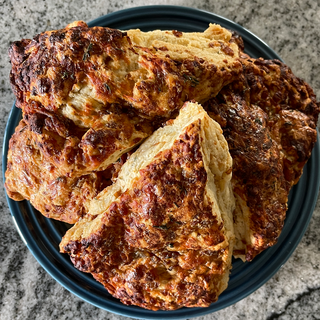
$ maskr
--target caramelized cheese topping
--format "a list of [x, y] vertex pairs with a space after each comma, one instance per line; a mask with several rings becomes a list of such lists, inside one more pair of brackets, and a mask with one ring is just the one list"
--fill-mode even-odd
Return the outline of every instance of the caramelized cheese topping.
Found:
[[288, 195], [292, 186], [297, 183], [302, 173], [303, 168], [310, 156], [317, 137], [316, 127], [320, 106], [316, 101], [314, 93], [307, 83], [293, 75], [292, 71], [284, 64], [277, 60], [253, 59], [245, 55], [241, 60], [244, 68], [243, 75], [236, 81], [222, 89], [216, 98], [210, 100], [206, 106], [210, 116], [221, 125], [234, 162], [233, 171], [233, 188], [237, 203], [234, 215], [236, 240], [234, 255], [250, 262], [256, 255], [276, 243], [283, 227], [287, 209]]
[[160, 152], [148, 166], [140, 170], [140, 175], [130, 190], [125, 191], [116, 201], [112, 203], [102, 217], [103, 226], [89, 237], [78, 241], [69, 241], [62, 250], [69, 253], [74, 264], [80, 270], [92, 273], [94, 277], [104, 285], [110, 293], [126, 304], [133, 304], [153, 310], [172, 310], [185, 306], [190, 307], [209, 306], [225, 287], [229, 266], [229, 243], [224, 234], [224, 227], [206, 193], [207, 174], [204, 165], [199, 138], [200, 122], [188, 126], [183, 134], [174, 143], [171, 149]]
[[47, 217], [55, 219], [72, 224], [79, 220], [87, 211], [86, 204], [103, 189], [112, 183], [111, 179], [113, 168], [111, 167], [106, 170], [98, 172], [92, 172], [72, 178], [65, 175], [60, 171], [58, 167], [51, 164], [42, 154], [35, 141], [33, 132], [29, 130], [25, 122], [21, 120], [14, 134], [10, 140], [8, 155], [7, 169], [5, 175], [5, 187], [9, 197], [17, 201], [25, 199], [29, 200], [34, 207]]
[[59, 110], [70, 119], [82, 122], [83, 118], [90, 109], [104, 109], [115, 103], [130, 106], [142, 117], [151, 119], [160, 118], [168, 119], [176, 111], [181, 108], [184, 102], [193, 99], [202, 102], [217, 94], [222, 87], [233, 80], [243, 70], [238, 58], [238, 47], [231, 39], [231, 33], [220, 26], [212, 25], [202, 33], [181, 33], [157, 30], [145, 33], [135, 29], [125, 32], [108, 28], [98, 27], [89, 28], [84, 22], [78, 21], [60, 30], [48, 31], [37, 35], [34, 39], [15, 42], [10, 47], [9, 52], [12, 68], [10, 75], [12, 87], [17, 99], [17, 106], [26, 109], [25, 104], [31, 101], [38, 102], [48, 110], [55, 112]]

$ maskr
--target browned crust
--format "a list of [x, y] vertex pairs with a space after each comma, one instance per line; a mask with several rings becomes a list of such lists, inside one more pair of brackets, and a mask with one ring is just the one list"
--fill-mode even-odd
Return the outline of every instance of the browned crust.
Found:
[[33, 134], [22, 119], [10, 141], [9, 145], [7, 169], [5, 175], [6, 179], [5, 186], [8, 196], [17, 201], [25, 199], [30, 200], [31, 204], [45, 216], [51, 218], [72, 224], [85, 214], [86, 210], [85, 205], [89, 201], [100, 191], [107, 186], [111, 184], [112, 168], [98, 173], [91, 173], [72, 178], [66, 176], [55, 166], [50, 163], [42, 154], [37, 145]]
[[208, 107], [209, 113], [213, 118], [222, 124], [222, 128], [229, 147], [229, 151], [233, 159], [233, 175], [232, 179], [234, 192], [242, 198], [250, 209], [250, 228], [256, 241], [253, 245], [247, 244], [246, 249], [246, 259], [251, 260], [259, 253], [271, 245], [275, 244], [283, 226], [286, 210], [288, 187], [284, 178], [280, 153], [278, 145], [271, 139], [269, 131], [265, 128], [266, 124], [266, 115], [261, 109], [252, 107], [248, 105], [241, 94], [237, 94], [233, 87], [233, 91], [226, 90], [221, 92], [221, 96], [224, 101], [211, 101]]
[[70, 120], [56, 113], [51, 112], [43, 108], [36, 107], [32, 113], [24, 113], [24, 120], [28, 125], [29, 129], [34, 133], [34, 139], [37, 146], [45, 158], [55, 166], [59, 166], [59, 170], [64, 174], [70, 176], [79, 176], [96, 171], [104, 170], [113, 162], [117, 160], [117, 156], [113, 161], [107, 161], [115, 154], [134, 147], [140, 143], [145, 138], [151, 134], [152, 130], [152, 125], [147, 122], [125, 113], [120, 114], [114, 113], [108, 114], [108, 122], [104, 123], [94, 122], [91, 128], [82, 128], [76, 125]]
[[[244, 251], [235, 250], [234, 255], [244, 255], [249, 262], [259, 253], [276, 243], [283, 227], [287, 206], [287, 198], [291, 187], [298, 182], [305, 164], [310, 157], [317, 136], [316, 125], [320, 109], [313, 92], [307, 83], [293, 75], [290, 69], [280, 61], [275, 60], [252, 59], [245, 57], [242, 61], [244, 68], [244, 73], [241, 79], [224, 88], [215, 99], [210, 100], [206, 107], [209, 113], [222, 127], [234, 162], [233, 171], [233, 177], [234, 193], [242, 199], [250, 212], [248, 230], [254, 239], [240, 239], [244, 244]], [[235, 217], [236, 222], [238, 218], [236, 210]]]
[[[231, 64], [226, 60], [222, 67], [195, 56], [179, 60], [172, 59], [169, 54], [158, 54], [163, 48], [134, 46], [126, 32], [108, 28], [96, 27], [90, 28], [83, 22], [77, 22], [62, 29], [41, 33], [31, 40], [26, 39], [13, 43], [8, 50], [12, 68], [10, 74], [11, 85], [17, 98], [16, 105], [22, 109], [25, 121], [34, 135], [38, 147], [49, 162], [59, 167], [62, 173], [71, 176], [78, 176], [98, 170], [103, 170], [125, 151], [137, 145], [165, 120], [174, 117], [186, 99], [208, 99], [210, 95], [216, 95], [223, 85], [230, 82], [241, 72], [242, 67], [236, 57]], [[227, 43], [213, 41], [227, 57], [235, 55]], [[82, 96], [83, 100], [79, 106], [74, 106], [74, 96]], [[203, 97], [204, 89], [208, 91], [208, 96]], [[84, 87], [91, 92], [80, 92]], [[129, 72], [136, 71], [136, 77]]]
[[[124, 54], [120, 47], [128, 46], [128, 40], [125, 33], [118, 30], [98, 27], [90, 28], [84, 23], [77, 23], [79, 25], [68, 28], [46, 32], [39, 34], [32, 40], [26, 39], [12, 43], [9, 49], [9, 55], [12, 67], [10, 78], [13, 90], [18, 100], [18, 106], [25, 101], [30, 99], [41, 102], [49, 111], [55, 111], [66, 98], [71, 89], [74, 84], [82, 81], [85, 75], [94, 72], [95, 67], [91, 61], [93, 56], [98, 57], [104, 51], [118, 59]], [[106, 98], [113, 94], [106, 88], [101, 81], [98, 87], [101, 94]], [[54, 72], [51, 76], [47, 72]]]
[[[226, 62], [222, 67], [216, 65], [196, 56], [191, 56], [180, 61], [172, 59], [169, 54], [165, 55], [158, 55], [158, 48], [146, 48], [133, 45], [125, 32], [108, 28], [96, 27], [89, 28], [85, 23], [79, 21], [76, 25], [68, 26], [64, 29], [41, 33], [31, 40], [24, 40], [13, 43], [10, 47], [9, 52], [12, 68], [10, 75], [11, 84], [17, 99], [17, 106], [24, 109], [24, 103], [30, 100], [37, 101], [50, 111], [55, 111], [65, 104], [69, 94], [75, 84], [88, 83], [94, 88], [96, 97], [103, 104], [128, 103], [142, 116], [148, 118], [168, 118], [188, 100], [194, 99], [198, 101], [204, 98], [201, 92], [209, 86], [210, 92], [208, 97], [216, 95], [225, 84], [229, 83], [240, 73], [242, 68], [240, 62], [235, 59], [230, 63]], [[235, 55], [226, 43], [221, 42], [222, 49], [226, 57]], [[133, 78], [128, 72], [139, 68], [139, 80]], [[135, 66], [132, 59], [139, 56], [139, 67]], [[119, 73], [120, 69], [128, 73], [125, 77]], [[113, 80], [108, 71], [118, 76]]]
[[250, 103], [258, 106], [268, 114], [268, 126], [272, 137], [281, 147], [281, 151], [284, 156], [284, 167], [286, 179], [291, 185], [296, 184], [301, 176], [304, 165], [310, 157], [314, 145], [316, 141], [316, 127], [320, 110], [320, 106], [312, 89], [305, 81], [295, 76], [289, 67], [277, 60], [249, 59], [243, 59], [244, 73], [250, 88]]
[[79, 270], [92, 273], [94, 277], [104, 285], [111, 294], [118, 298], [125, 304], [132, 304], [153, 310], [172, 310], [183, 307], [204, 307], [217, 300], [218, 296], [226, 284], [225, 277], [228, 273], [229, 267], [226, 262], [226, 257], [229, 253], [226, 243], [216, 251], [214, 247], [225, 242], [223, 227], [212, 213], [212, 205], [208, 200], [205, 191], [207, 176], [203, 163], [199, 140], [199, 124], [192, 124], [174, 144], [173, 148], [159, 153], [154, 161], [141, 171], [141, 175], [134, 183], [133, 187], [121, 195], [119, 200], [112, 204], [102, 218], [104, 222], [103, 227], [85, 240], [69, 242], [62, 250], [70, 254], [72, 262]]

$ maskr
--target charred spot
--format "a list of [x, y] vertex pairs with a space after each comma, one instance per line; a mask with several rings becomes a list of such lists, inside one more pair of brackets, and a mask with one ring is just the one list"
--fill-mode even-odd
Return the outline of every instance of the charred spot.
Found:
[[231, 31], [232, 35], [231, 40], [230, 38], [230, 43], [236, 43], [240, 50], [243, 51], [244, 51], [244, 43], [242, 37], [235, 31]]
[[227, 55], [232, 56], [234, 56], [234, 52], [229, 46], [224, 43], [219, 41], [221, 50]]
[[40, 41], [41, 34], [36, 34], [38, 35], [34, 36], [35, 37], [31, 40], [34, 41], [35, 43], [39, 43]]
[[91, 130], [86, 136], [85, 142], [89, 143], [93, 145], [97, 145], [102, 143], [102, 144], [106, 142], [111, 139], [112, 141], [113, 142], [115, 138], [114, 135], [110, 132], [106, 130]]
[[37, 88], [36, 87], [32, 87], [31, 94], [32, 96], [36, 96], [37, 94]]
[[158, 50], [163, 51], [168, 51], [168, 48], [165, 46], [161, 46], [163, 47], [159, 47]]
[[37, 80], [38, 93], [41, 94], [45, 94], [49, 92], [51, 87], [51, 82], [49, 78], [41, 78]]
[[140, 91], [141, 90], [149, 91], [153, 89], [153, 84], [150, 83], [145, 81], [141, 81], [137, 87]]
[[13, 42], [10, 46], [8, 52], [11, 63], [11, 64], [18, 65], [22, 64], [25, 61], [29, 54], [28, 54], [25, 52], [26, 46], [32, 41], [28, 39], [24, 39], [24, 40]]
[[89, 261], [87, 261], [82, 259], [76, 256], [70, 256], [70, 259], [74, 265], [77, 269], [83, 272], [88, 272], [92, 271], [92, 267], [90, 259]]
[[46, 116], [42, 114], [36, 113], [32, 114], [25, 114], [24, 117], [25, 122], [27, 123], [31, 131], [32, 131], [38, 134], [42, 134], [43, 127], [45, 126], [45, 122]]
[[69, 241], [67, 245], [63, 248], [65, 252], [75, 253], [77, 251], [81, 248], [81, 245], [79, 241]]
[[90, 31], [88, 37], [91, 41], [100, 42], [106, 44], [114, 44], [116, 48], [117, 47], [116, 43], [120, 40], [127, 36], [127, 33], [116, 29], [109, 28], [93, 27], [94, 28], [90, 28]]
[[183, 33], [179, 31], [175, 30], [172, 31], [172, 32], [174, 36], [178, 37], [182, 37]]
[[305, 113], [305, 114], [309, 115], [313, 115], [317, 113], [319, 113], [320, 109], [320, 103], [315, 103], [314, 101], [310, 101], [306, 106], [304, 111]]
[[70, 36], [70, 41], [73, 42], [78, 42], [82, 40], [82, 28], [80, 27], [75, 27], [77, 28], [73, 28], [68, 31], [68, 32]]
[[66, 36], [66, 32], [60, 30], [58, 31], [52, 32], [49, 38], [50, 43], [53, 45], [55, 45], [55, 42], [63, 42], [63, 40], [64, 40]]

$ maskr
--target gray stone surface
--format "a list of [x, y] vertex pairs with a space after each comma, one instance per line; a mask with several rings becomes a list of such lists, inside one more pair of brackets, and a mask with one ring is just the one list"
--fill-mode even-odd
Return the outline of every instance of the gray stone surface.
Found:
[[[54, 1], [18, 0], [12, 1], [0, 0], [0, 53], [2, 57], [0, 67], [0, 140], [1, 145], [8, 115], [14, 99], [8, 80], [9, 66], [7, 51], [10, 42], [34, 35], [48, 29], [60, 28], [75, 20], [89, 21], [100, 16], [120, 9], [144, 5], [159, 4], [179, 5], [197, 8], [216, 13], [232, 20], [253, 32], [271, 46], [293, 70], [296, 74], [308, 81], [320, 97], [320, 60], [318, 56], [320, 49], [320, 1], [296, 0], [271, 1], [257, 0], [246, 1], [238, 0], [211, 1], [207, 0], [125, 0], [121, 1], [109, 0]], [[118, 319], [125, 318], [99, 309], [79, 299], [65, 289], [47, 274], [24, 245], [17, 232], [11, 218], [6, 202], [4, 191], [1, 186], [0, 209], [1, 216], [0, 233], [0, 320], [64, 319]], [[320, 236], [319, 232], [320, 218], [320, 201], [318, 200], [311, 222], [301, 242], [291, 257], [272, 279], [245, 299], [225, 309], [197, 319], [206, 320], [222, 319], [235, 320], [250, 319], [254, 320], [291, 319], [320, 319]]]

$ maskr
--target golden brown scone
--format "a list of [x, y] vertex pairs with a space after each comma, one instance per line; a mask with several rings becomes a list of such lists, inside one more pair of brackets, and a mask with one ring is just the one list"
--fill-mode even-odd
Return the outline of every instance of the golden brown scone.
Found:
[[205, 307], [216, 301], [220, 293], [227, 287], [233, 247], [233, 233], [232, 212], [234, 208], [234, 200], [231, 187], [232, 160], [220, 126], [208, 116], [201, 106], [195, 103], [186, 103], [175, 120], [170, 120], [165, 127], [158, 130], [144, 142], [122, 167], [115, 183], [100, 193], [91, 203], [89, 213], [67, 232], [60, 245], [61, 252], [69, 253], [72, 261], [79, 270], [90, 273], [107, 288], [110, 293], [121, 300], [125, 304], [134, 305], [153, 310], [172, 310], [183, 307]]
[[320, 110], [320, 106], [312, 89], [307, 83], [293, 74], [290, 68], [283, 63], [277, 60], [249, 59], [242, 59], [244, 70], [244, 74], [250, 88], [250, 98], [251, 104], [258, 106], [268, 114], [268, 126], [272, 137], [281, 147], [281, 152], [283, 156], [285, 177], [291, 186], [297, 183], [302, 173], [304, 165], [310, 157], [314, 145], [316, 140], [316, 127]]
[[76, 123], [60, 114], [48, 110], [36, 104], [35, 102], [26, 106], [28, 108], [23, 117], [28, 126], [29, 130], [33, 132], [34, 141], [45, 159], [54, 166], [58, 166], [61, 173], [68, 176], [75, 177], [90, 173], [93, 171], [100, 171], [104, 170], [120, 158], [122, 154], [127, 152], [144, 140], [147, 136], [151, 135], [153, 128], [152, 124], [132, 114], [121, 111], [120, 106], [113, 106], [113, 112], [107, 113], [101, 113], [94, 111], [90, 114], [90, 122], [85, 127]]
[[241, 80], [236, 81], [222, 90], [217, 97], [208, 102], [206, 106], [209, 113], [222, 127], [234, 162], [233, 169], [233, 188], [236, 199], [236, 208], [234, 216], [236, 242], [233, 255], [249, 261], [265, 249], [275, 244], [281, 232], [286, 214], [288, 196], [290, 189], [299, 179], [302, 173], [302, 169], [309, 158], [317, 137], [316, 125], [320, 108], [310, 87], [302, 80], [294, 76], [289, 68], [280, 61], [244, 58], [242, 62], [244, 67], [244, 73]]
[[10, 140], [9, 145], [7, 169], [5, 175], [6, 180], [5, 185], [6, 190], [9, 197], [17, 201], [25, 199], [30, 200], [31, 204], [45, 216], [51, 218], [72, 224], [76, 222], [87, 211], [85, 209], [87, 202], [106, 186], [111, 184], [111, 176], [112, 172], [108, 170], [100, 172], [88, 174], [73, 178], [64, 175], [60, 172], [59, 168], [52, 165], [41, 153], [34, 139], [34, 135], [28, 128], [28, 127], [22, 119]]
[[79, 21], [69, 25], [65, 29], [43, 32], [31, 40], [25, 39], [12, 44], [9, 51], [12, 68], [10, 75], [12, 87], [17, 99], [17, 105], [24, 110], [26, 102], [34, 101], [38, 102], [50, 111], [58, 111], [66, 117], [80, 124], [86, 122], [86, 116], [91, 108], [105, 112], [114, 103], [126, 104], [143, 117], [151, 119], [162, 117], [167, 119], [183, 105], [184, 101], [193, 99], [202, 102], [217, 94], [223, 86], [232, 81], [243, 70], [238, 58], [238, 48], [235, 42], [229, 42], [232, 36], [230, 31], [213, 24], [203, 33], [184, 33], [176, 31], [157, 31], [145, 33], [138, 30], [126, 32], [102, 27], [89, 27], [83, 22]]

